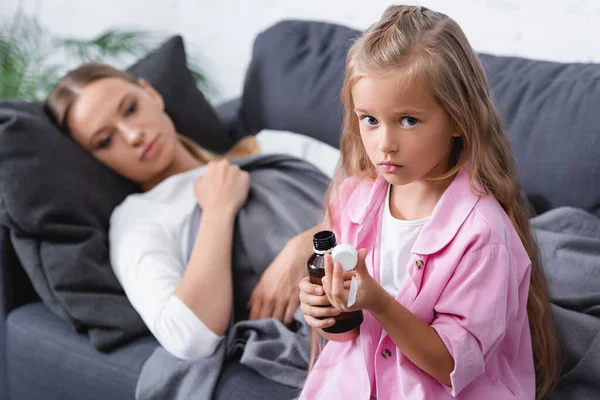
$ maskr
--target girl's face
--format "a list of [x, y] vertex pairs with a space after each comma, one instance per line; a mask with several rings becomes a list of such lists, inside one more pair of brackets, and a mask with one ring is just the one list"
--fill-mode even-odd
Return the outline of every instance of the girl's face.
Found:
[[409, 87], [398, 75], [387, 74], [362, 77], [356, 82], [351, 91], [359, 126], [362, 141], [369, 158], [378, 171], [391, 185], [405, 185], [426, 178], [433, 178], [449, 170], [449, 162], [453, 137], [459, 136], [449, 116], [426, 90], [415, 90], [414, 86]]
[[139, 86], [119, 78], [106, 78], [92, 82], [80, 90], [69, 111], [67, 123], [72, 136], [77, 143], [87, 150], [97, 159], [119, 174], [141, 185], [151, 181], [168, 169], [175, 157], [178, 138], [173, 123], [164, 111], [164, 104], [161, 96], [145, 81], [141, 81]]

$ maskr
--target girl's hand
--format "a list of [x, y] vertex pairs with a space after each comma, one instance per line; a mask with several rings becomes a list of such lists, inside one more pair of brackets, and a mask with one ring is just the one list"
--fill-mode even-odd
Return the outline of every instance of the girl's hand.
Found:
[[[372, 312], [380, 307], [384, 302], [385, 297], [387, 293], [375, 280], [369, 273], [365, 264], [366, 250], [361, 248], [358, 252], [358, 262], [354, 272], [343, 273], [340, 263], [332, 264], [332, 258], [330, 254], [325, 255], [325, 277], [322, 278], [323, 288], [330, 303], [333, 307], [341, 312], [353, 311], [363, 309]], [[352, 307], [347, 306], [351, 275], [355, 276], [358, 282], [358, 288], [356, 300]]]
[[309, 277], [305, 277], [300, 282], [299, 286], [300, 292], [299, 296], [300, 300], [300, 307], [306, 321], [313, 328], [321, 329], [329, 327], [335, 324], [335, 320], [333, 317], [339, 314], [339, 311], [332, 307], [321, 286], [313, 284], [309, 281]]
[[205, 174], [194, 181], [194, 193], [199, 204], [205, 212], [209, 210], [216, 210], [220, 212], [236, 214], [246, 201], [249, 191], [250, 179], [249, 175], [246, 171], [242, 171], [237, 165], [231, 165], [227, 160], [223, 159], [218, 161], [212, 161], [207, 164]]

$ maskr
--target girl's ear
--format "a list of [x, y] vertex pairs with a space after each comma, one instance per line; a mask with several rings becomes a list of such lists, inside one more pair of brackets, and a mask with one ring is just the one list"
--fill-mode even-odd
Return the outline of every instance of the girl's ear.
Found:
[[164, 112], [165, 106], [163, 98], [157, 90], [147, 81], [141, 78], [137, 80], [139, 84], [155, 101], [158, 101], [160, 107]]
[[458, 126], [453, 120], [452, 123], [452, 128], [453, 130], [451, 136], [454, 137], [461, 137], [462, 135], [459, 130], [458, 127]]

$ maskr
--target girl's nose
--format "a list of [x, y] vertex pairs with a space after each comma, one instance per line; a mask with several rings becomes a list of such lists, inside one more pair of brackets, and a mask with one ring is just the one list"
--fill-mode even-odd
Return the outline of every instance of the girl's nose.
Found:
[[380, 135], [379, 140], [379, 150], [384, 153], [393, 153], [398, 151], [398, 144], [396, 143], [393, 130], [389, 129], [385, 127], [381, 127]]

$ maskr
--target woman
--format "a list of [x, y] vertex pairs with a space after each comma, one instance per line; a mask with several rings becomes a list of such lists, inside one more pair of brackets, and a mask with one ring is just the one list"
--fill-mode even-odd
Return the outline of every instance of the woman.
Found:
[[[250, 181], [248, 173], [206, 151], [193, 142], [178, 135], [170, 118], [166, 113], [162, 97], [150, 84], [127, 73], [102, 64], [87, 64], [72, 71], [58, 83], [47, 98], [46, 108], [62, 129], [98, 160], [119, 174], [139, 184], [143, 192], [129, 196], [112, 214], [109, 235], [112, 266], [129, 299], [155, 337], [167, 351], [183, 360], [210, 356], [221, 341], [231, 321], [232, 291], [231, 256], [235, 216], [246, 200]], [[310, 238], [316, 227], [291, 240], [263, 274], [250, 299], [250, 319], [273, 317], [289, 324], [299, 303], [297, 284], [305, 273], [305, 260], [310, 256]], [[199, 228], [189, 256], [186, 247], [190, 216], [197, 203], [203, 210]], [[258, 145], [254, 138], [245, 138], [224, 157], [247, 155], [258, 152]]]

